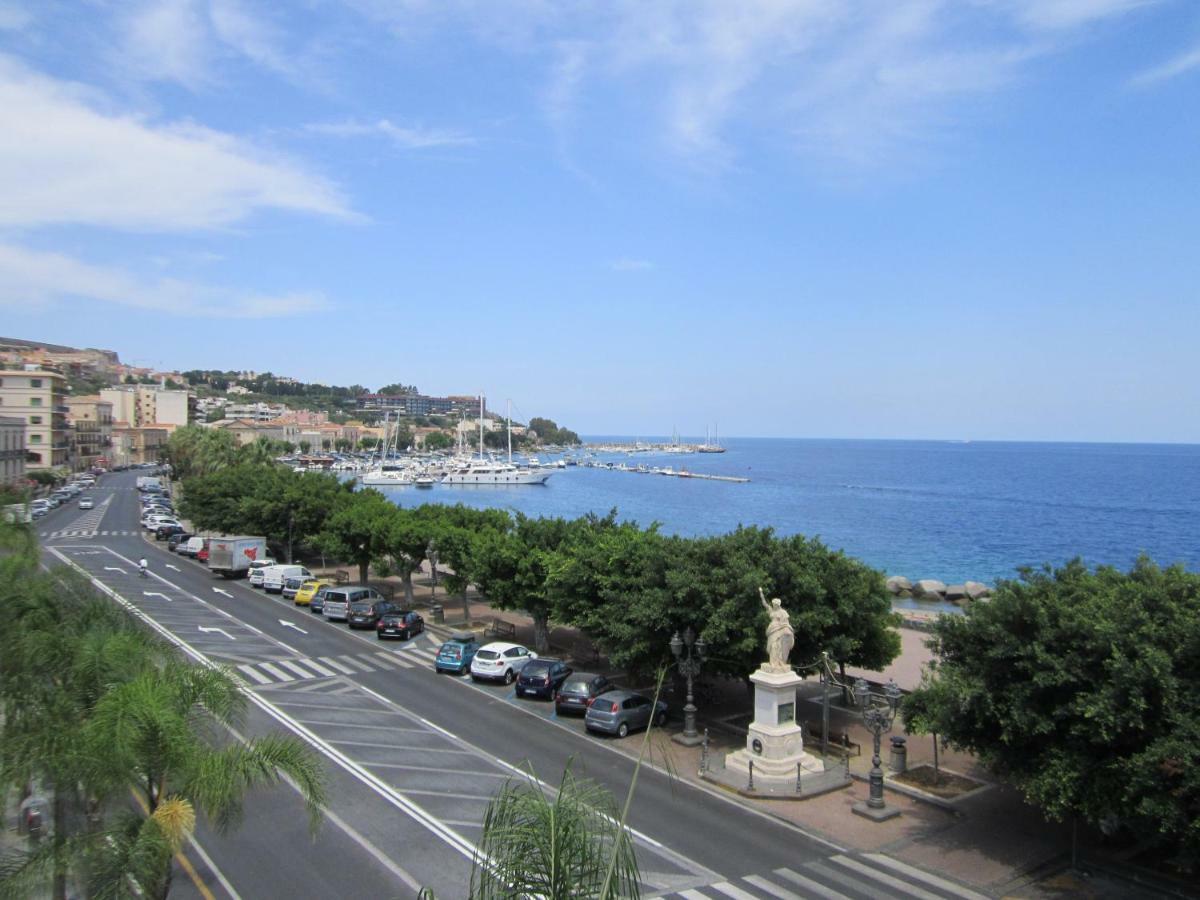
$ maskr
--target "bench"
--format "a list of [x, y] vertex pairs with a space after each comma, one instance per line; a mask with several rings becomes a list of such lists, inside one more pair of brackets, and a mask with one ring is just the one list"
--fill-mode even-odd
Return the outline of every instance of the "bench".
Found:
[[487, 635], [494, 637], [516, 638], [516, 626], [513, 624], [497, 617], [493, 617], [487, 631]]
[[334, 571], [333, 576], [336, 583], [340, 585], [349, 583], [350, 579], [350, 573], [346, 570], [339, 569]]

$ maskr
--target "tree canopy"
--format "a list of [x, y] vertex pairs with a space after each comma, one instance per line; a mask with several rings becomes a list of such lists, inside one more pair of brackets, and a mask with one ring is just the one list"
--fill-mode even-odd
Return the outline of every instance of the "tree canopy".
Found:
[[909, 730], [938, 733], [955, 746], [967, 749], [1011, 780], [1052, 819], [1077, 816], [1108, 829], [1121, 823], [1135, 830], [1141, 840], [1150, 837], [1184, 847], [1193, 858], [1200, 852], [1200, 637], [1200, 576], [1177, 566], [1163, 570], [1144, 557], [1127, 574], [1109, 566], [1090, 570], [1078, 559], [1060, 568], [1023, 569], [1020, 579], [1000, 583], [989, 602], [972, 604], [965, 616], [941, 616], [934, 633], [935, 669], [906, 701], [902, 710]]

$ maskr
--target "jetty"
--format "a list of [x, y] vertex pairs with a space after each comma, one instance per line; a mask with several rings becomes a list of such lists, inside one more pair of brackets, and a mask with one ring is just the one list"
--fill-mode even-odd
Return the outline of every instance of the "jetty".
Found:
[[643, 464], [633, 466], [623, 463], [602, 462], [595, 460], [588, 460], [582, 463], [584, 467], [601, 469], [609, 471], [683, 478], [734, 483], [747, 483], [751, 480], [747, 477], [693, 472], [683, 469], [675, 469], [669, 466], [661, 467], [654, 467]]

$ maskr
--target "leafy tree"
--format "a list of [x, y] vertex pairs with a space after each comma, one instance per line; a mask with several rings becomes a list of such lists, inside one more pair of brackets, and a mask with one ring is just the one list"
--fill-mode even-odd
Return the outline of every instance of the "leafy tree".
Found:
[[542, 442], [563, 445], [572, 445], [581, 443], [577, 433], [564, 428], [560, 428], [553, 420], [541, 417], [534, 417], [529, 422], [528, 431], [535, 433], [537, 438]]
[[1163, 570], [1143, 556], [1127, 574], [1109, 566], [1090, 570], [1077, 559], [1060, 568], [1023, 569], [1019, 579], [1000, 583], [990, 601], [972, 604], [964, 615], [940, 617], [931, 644], [936, 656], [933, 671], [903, 705], [908, 730], [937, 733], [1013, 781], [1029, 800], [1054, 819], [1076, 816], [1102, 828], [1123, 822], [1141, 839], [1175, 846], [1194, 859], [1200, 851], [1200, 684], [1200, 575], [1176, 566]]
[[454, 446], [454, 439], [449, 435], [443, 432], [430, 432], [424, 436], [423, 441], [424, 448], [429, 451], [434, 451], [448, 449]]
[[370, 565], [385, 558], [389, 551], [388, 540], [392, 521], [398, 508], [377, 490], [367, 489], [351, 494], [328, 519], [323, 529], [323, 545], [339, 555], [354, 562], [359, 568], [359, 582], [367, 583]]
[[383, 545], [387, 558], [386, 570], [400, 575], [404, 586], [406, 607], [412, 608], [414, 600], [412, 576], [420, 567], [430, 545], [438, 533], [441, 507], [436, 505], [424, 505], [415, 509], [397, 508], [388, 523], [383, 538]]
[[311, 442], [307, 440], [300, 440], [299, 445], [300, 451], [305, 454], [308, 454], [312, 446]]
[[420, 392], [415, 385], [407, 385], [400, 383], [395, 383], [382, 386], [377, 393], [384, 395], [396, 396], [400, 395], [417, 394]]
[[29, 470], [25, 475], [28, 479], [44, 486], [52, 486], [66, 479], [63, 474], [54, 470], [44, 469]]
[[469, 586], [477, 581], [481, 570], [477, 553], [480, 542], [492, 531], [507, 531], [511, 526], [511, 519], [507, 511], [494, 509], [479, 510], [458, 504], [442, 508], [434, 538], [440, 561], [449, 565], [452, 571], [445, 578], [447, 591], [460, 593], [465, 623], [470, 620], [468, 593]]
[[239, 451], [233, 434], [224, 430], [189, 425], [176, 429], [169, 438], [166, 447], [165, 456], [177, 478], [182, 479], [209, 474], [235, 464], [239, 458]]
[[285, 560], [292, 563], [296, 543], [314, 537], [322, 532], [329, 517], [343, 504], [350, 501], [352, 488], [351, 483], [339, 481], [334, 475], [321, 472], [298, 473], [273, 465], [268, 467], [258, 467], [260, 474], [254, 478], [252, 490], [237, 506], [237, 514], [243, 530], [253, 534], [261, 534], [285, 549]]
[[365, 450], [370, 450], [376, 447], [379, 443], [379, 438], [369, 435], [359, 438], [359, 448]]

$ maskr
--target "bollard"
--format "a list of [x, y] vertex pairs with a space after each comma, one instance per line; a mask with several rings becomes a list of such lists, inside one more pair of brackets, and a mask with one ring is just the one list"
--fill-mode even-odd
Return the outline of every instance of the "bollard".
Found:
[[844, 768], [845, 778], [847, 781], [851, 779], [850, 768], [850, 756], [847, 754], [844, 758]]
[[906, 738], [902, 736], [894, 736], [890, 738], [891, 744], [891, 750], [889, 764], [889, 768], [895, 773], [900, 774], [906, 772]]
[[432, 605], [430, 608], [430, 612], [434, 623], [441, 624], [445, 622], [444, 613], [444, 608], [440, 605]]
[[753, 773], [754, 769], [754, 761], [751, 759], [748, 764], [748, 784], [747, 791], [754, 791]]
[[701, 762], [700, 771], [701, 775], [707, 774], [708, 770], [709, 752], [709, 734], [707, 726], [703, 734], [703, 740], [701, 748]]
[[798, 794], [802, 793], [802, 764], [798, 762], [797, 765], [796, 792]]

